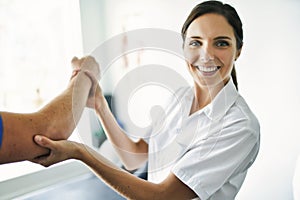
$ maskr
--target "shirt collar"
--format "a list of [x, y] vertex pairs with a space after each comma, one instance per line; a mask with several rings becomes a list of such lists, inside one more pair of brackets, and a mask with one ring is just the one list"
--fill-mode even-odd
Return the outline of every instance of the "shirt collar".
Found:
[[237, 90], [231, 78], [228, 83], [222, 89], [213, 100], [213, 101], [204, 108], [204, 111], [207, 116], [208, 117], [212, 120], [217, 120], [224, 116], [229, 109], [234, 103], [239, 95]]

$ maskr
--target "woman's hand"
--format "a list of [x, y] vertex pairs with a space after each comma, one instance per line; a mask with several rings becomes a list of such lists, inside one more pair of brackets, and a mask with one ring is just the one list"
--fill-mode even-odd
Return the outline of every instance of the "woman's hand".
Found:
[[96, 77], [89, 71], [84, 71], [85, 74], [89, 77], [92, 82], [92, 86], [90, 90], [86, 106], [90, 108], [100, 108], [102, 103], [104, 103], [103, 100], [105, 100], [105, 99], [103, 95], [102, 90], [100, 86]]
[[87, 101], [86, 106], [90, 108], [98, 108], [101, 106], [102, 100], [105, 100], [104, 95], [103, 97], [102, 91], [99, 85], [100, 69], [98, 64], [94, 58], [90, 56], [89, 56], [79, 59], [76, 57], [73, 58], [71, 62], [72, 63], [73, 71], [71, 76], [71, 80], [80, 72], [84, 72], [90, 79], [92, 83], [92, 86], [89, 92], [88, 100]]
[[55, 141], [48, 138], [44, 136], [38, 135], [34, 136], [34, 141], [40, 146], [49, 149], [49, 154], [42, 156], [41, 156], [29, 161], [40, 164], [46, 167], [47, 167], [65, 160], [76, 158], [77, 153], [82, 146], [83, 148], [83, 145], [75, 142], [65, 140]]
[[98, 63], [97, 62], [94, 57], [90, 56], [86, 56], [79, 59], [76, 57], [73, 58], [71, 62], [74, 71], [75, 70], [90, 71], [99, 81], [100, 77], [100, 67]]
[[71, 61], [72, 69], [73, 69], [72, 74], [70, 80], [72, 80], [80, 71], [84, 71], [87, 70], [91, 72], [96, 79], [100, 79], [100, 67], [98, 63], [96, 61], [92, 56], [89, 56], [83, 57], [79, 59], [75, 56]]

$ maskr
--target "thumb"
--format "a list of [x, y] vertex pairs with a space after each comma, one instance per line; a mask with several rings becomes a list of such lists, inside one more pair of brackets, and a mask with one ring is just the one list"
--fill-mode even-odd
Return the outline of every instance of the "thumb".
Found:
[[73, 69], [75, 69], [79, 68], [83, 60], [82, 59], [78, 59], [76, 56], [72, 58], [71, 62]]
[[94, 74], [87, 70], [85, 70], [84, 73], [90, 78], [93, 83], [98, 83], [98, 81], [96, 77], [95, 78]]
[[44, 136], [39, 135], [35, 135], [37, 136], [34, 136], [34, 140], [38, 145], [42, 147], [49, 148], [52, 146], [53, 141], [48, 138]]
[[77, 77], [77, 74], [82, 70], [80, 69], [75, 69], [74, 67], [70, 80], [72, 80], [76, 75]]
[[74, 56], [71, 61], [71, 63], [74, 62], [78, 61], [78, 58], [75, 56]]
[[95, 77], [90, 71], [86, 70], [83, 72], [89, 77], [92, 82], [92, 86], [91, 90], [94, 91], [96, 89], [98, 81], [97, 80]]

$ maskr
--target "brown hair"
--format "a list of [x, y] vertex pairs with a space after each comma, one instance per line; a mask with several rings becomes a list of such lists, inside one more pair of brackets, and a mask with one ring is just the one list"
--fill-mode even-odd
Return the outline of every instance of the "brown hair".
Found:
[[[239, 16], [236, 11], [233, 7], [227, 4], [223, 4], [222, 2], [216, 1], [206, 1], [204, 2], [199, 4], [195, 6], [186, 20], [182, 28], [181, 33], [184, 42], [186, 36], [186, 32], [190, 24], [197, 18], [205, 14], [211, 13], [215, 13], [221, 15], [227, 19], [228, 23], [232, 26], [237, 43], [237, 48], [238, 50], [242, 48], [243, 44], [243, 32], [242, 23]], [[238, 85], [237, 80], [235, 66], [233, 66], [233, 68], [231, 72], [231, 76], [236, 87], [236, 89], [238, 89]]]

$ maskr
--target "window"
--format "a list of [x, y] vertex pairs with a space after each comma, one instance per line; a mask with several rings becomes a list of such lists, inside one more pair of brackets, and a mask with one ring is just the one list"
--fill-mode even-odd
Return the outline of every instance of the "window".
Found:
[[[62, 89], [67, 85], [71, 72], [71, 66], [70, 62], [73, 56], [82, 56], [82, 43], [79, 1], [69, 0], [28, 0], [24, 1], [10, 0], [0, 1], [0, 88], [0, 110], [15, 112], [30, 112], [34, 111], [61, 92]], [[29, 162], [21, 162], [19, 163], [0, 165], [0, 181], [8, 179], [39, 170], [44, 169], [43, 167]]]

